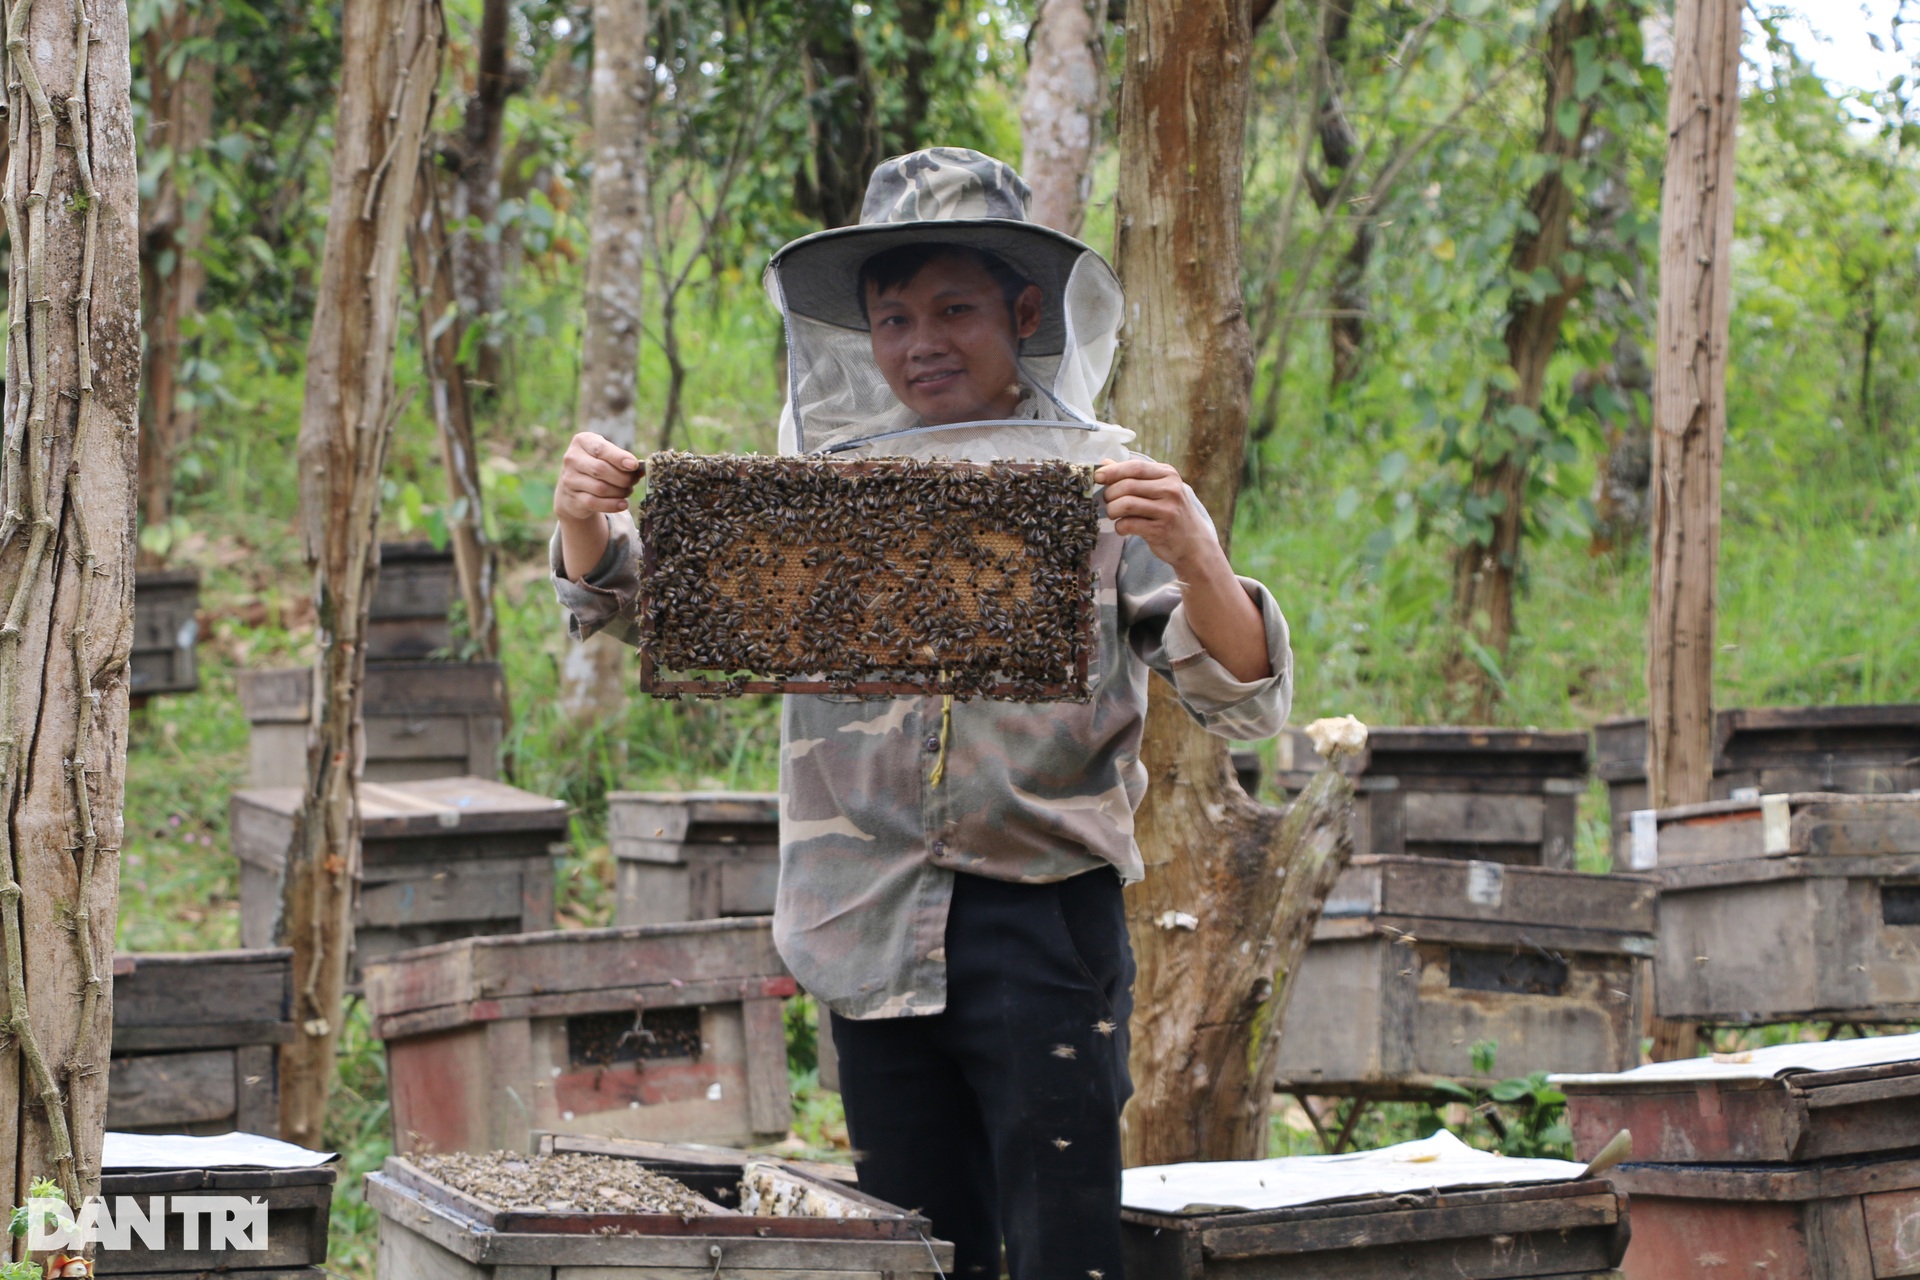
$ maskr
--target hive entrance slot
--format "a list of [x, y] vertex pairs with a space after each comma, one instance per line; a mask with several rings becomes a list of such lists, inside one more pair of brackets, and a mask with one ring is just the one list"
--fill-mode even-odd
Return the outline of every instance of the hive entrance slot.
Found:
[[1569, 975], [1569, 966], [1563, 958], [1527, 951], [1450, 948], [1448, 961], [1450, 988], [1516, 994], [1559, 996], [1564, 994]]
[[576, 1015], [567, 1019], [568, 1058], [574, 1068], [604, 1067], [626, 1062], [678, 1059], [700, 1060], [702, 1047], [700, 1010], [696, 1007], [643, 1010], [637, 1018], [633, 1013], [622, 1011]]
[[1881, 886], [1883, 924], [1893, 926], [1911, 926], [1920, 925], [1920, 884], [1886, 884]]

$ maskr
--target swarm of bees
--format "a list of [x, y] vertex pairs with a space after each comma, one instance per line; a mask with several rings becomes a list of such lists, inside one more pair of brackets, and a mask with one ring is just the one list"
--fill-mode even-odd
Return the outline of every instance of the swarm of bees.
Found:
[[1024, 701], [1085, 700], [1095, 639], [1092, 558], [1099, 527], [1090, 466], [1056, 461], [978, 464], [901, 459], [837, 462], [800, 458], [664, 453], [650, 457], [640, 524], [645, 557], [640, 619], [643, 689], [662, 696], [784, 692], [883, 696], [934, 693]]

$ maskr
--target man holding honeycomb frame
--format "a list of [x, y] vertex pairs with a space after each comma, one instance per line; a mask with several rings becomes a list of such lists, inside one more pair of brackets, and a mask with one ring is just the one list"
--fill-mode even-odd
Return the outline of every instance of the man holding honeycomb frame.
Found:
[[[1111, 267], [1081, 242], [1028, 220], [1029, 188], [1010, 167], [974, 151], [938, 147], [884, 162], [872, 176], [860, 222], [789, 243], [769, 263], [766, 286], [787, 323], [789, 386], [780, 426], [780, 452], [849, 459], [897, 456], [975, 461], [1056, 459], [1095, 464], [1104, 505], [1096, 551], [1098, 646], [1087, 703], [962, 702], [932, 697], [787, 696], [782, 717], [780, 878], [774, 936], [793, 975], [828, 1008], [861, 1187], [928, 1216], [937, 1235], [954, 1242], [960, 1277], [999, 1277], [1003, 1247], [1013, 1280], [1120, 1276], [1120, 1112], [1131, 1091], [1127, 1060], [1133, 969], [1120, 888], [1144, 874], [1131, 820], [1148, 782], [1139, 758], [1150, 670], [1171, 682], [1185, 708], [1212, 733], [1239, 740], [1269, 737], [1284, 725], [1293, 686], [1287, 624], [1269, 591], [1232, 571], [1207, 513], [1173, 468], [1127, 450], [1132, 433], [1092, 412], [1112, 364], [1124, 303]], [[637, 638], [641, 553], [628, 500], [644, 469], [637, 457], [586, 432], [568, 447], [555, 497], [554, 584], [575, 632]]]

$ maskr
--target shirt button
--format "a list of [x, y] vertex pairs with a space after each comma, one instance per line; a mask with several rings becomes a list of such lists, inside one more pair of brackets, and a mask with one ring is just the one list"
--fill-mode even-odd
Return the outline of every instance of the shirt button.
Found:
[[943, 840], [936, 840], [932, 846], [932, 853], [936, 856], [944, 855], [947, 846]]
[[928, 754], [937, 753], [939, 746], [939, 740], [937, 736], [929, 736], [925, 742], [925, 749]]

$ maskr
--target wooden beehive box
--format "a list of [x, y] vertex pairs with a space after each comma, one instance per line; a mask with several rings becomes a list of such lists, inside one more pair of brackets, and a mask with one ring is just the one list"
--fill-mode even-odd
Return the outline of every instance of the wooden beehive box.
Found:
[[365, 651], [369, 660], [418, 660], [449, 649], [452, 642], [449, 615], [456, 592], [454, 556], [451, 549], [437, 549], [429, 542], [381, 543], [379, 573], [369, 614]]
[[[365, 1179], [366, 1200], [381, 1214], [378, 1280], [647, 1280], [691, 1280], [716, 1276], [746, 1280], [827, 1280], [838, 1275], [865, 1280], [931, 1280], [951, 1274], [952, 1245], [933, 1239], [926, 1219], [863, 1194], [802, 1164], [754, 1157], [847, 1216], [755, 1216], [726, 1211], [696, 1217], [503, 1210], [447, 1186], [398, 1155]], [[576, 1150], [631, 1159], [687, 1185], [725, 1210], [738, 1201], [735, 1191], [748, 1158], [703, 1147], [678, 1147], [655, 1143], [579, 1142], [558, 1138], [543, 1141], [543, 1152]]]
[[615, 921], [618, 925], [661, 923], [772, 913], [779, 869], [778, 796], [774, 793], [692, 792], [615, 792], [608, 795], [608, 836], [617, 867]]
[[791, 1119], [782, 1001], [795, 990], [772, 944], [770, 920], [745, 919], [474, 938], [394, 955], [366, 966], [365, 987], [377, 1034], [386, 1042], [397, 1151], [530, 1150], [534, 1131], [741, 1144], [784, 1137]]
[[[1353, 829], [1355, 853], [1468, 859], [1565, 869], [1574, 867], [1577, 800], [1586, 787], [1589, 747], [1584, 733], [1456, 727], [1370, 727], [1366, 750], [1342, 763], [1356, 784]], [[1277, 786], [1294, 795], [1303, 789], [1319, 762], [1303, 730], [1289, 728], [1278, 738]]]
[[1634, 1238], [1623, 1268], [1629, 1280], [1690, 1280], [1703, 1276], [1762, 1276], [1772, 1280], [1859, 1280], [1920, 1275], [1920, 1035], [1787, 1045], [1741, 1054], [1658, 1064], [1615, 1076], [1555, 1078], [1566, 1097], [1578, 1155], [1591, 1155], [1622, 1127], [1634, 1134], [1634, 1159], [1607, 1175], [1633, 1198]]
[[[1890, 793], [1920, 789], [1920, 705], [1871, 704], [1850, 706], [1729, 709], [1715, 716], [1713, 799], [1790, 792]], [[1627, 869], [1631, 847], [1631, 814], [1648, 808], [1646, 723], [1642, 718], [1604, 721], [1595, 730], [1595, 773], [1608, 784], [1616, 868]]]
[[[454, 777], [395, 784], [361, 783], [362, 866], [355, 910], [354, 971], [390, 952], [467, 936], [539, 931], [553, 927], [554, 854], [564, 849], [569, 817], [564, 803], [484, 778]], [[280, 909], [285, 862], [305, 792], [295, 787], [237, 791], [230, 802], [231, 844], [241, 864], [241, 934], [246, 946], [265, 946], [272, 942]]]
[[134, 634], [129, 663], [129, 688], [131, 697], [139, 698], [162, 693], [190, 692], [198, 687], [196, 653], [200, 576], [195, 570], [150, 570], [136, 573], [135, 591]]
[[[164, 1247], [152, 1249], [136, 1239], [130, 1249], [99, 1249], [95, 1255], [95, 1274], [133, 1280], [195, 1280], [216, 1275], [234, 1280], [323, 1280], [327, 1255], [329, 1214], [337, 1170], [331, 1164], [305, 1168], [221, 1168], [103, 1169], [99, 1192], [111, 1209], [119, 1207], [117, 1197], [134, 1197], [142, 1213], [152, 1208], [154, 1197], [167, 1197]], [[194, 1247], [188, 1247], [186, 1215], [172, 1209], [172, 1197], [232, 1196], [267, 1202], [266, 1249], [212, 1248], [204, 1211], [195, 1216]]]
[[[1588, 876], [1576, 872], [1444, 859], [1367, 856], [1356, 858], [1336, 883], [1313, 935], [1284, 1023], [1277, 1076], [1281, 1088], [1297, 1093], [1387, 1097], [1426, 1097], [1441, 1079], [1486, 1085], [1537, 1070], [1618, 1070], [1637, 1062], [1640, 1032], [1634, 1014], [1641, 959], [1654, 951], [1656, 884], [1648, 876]], [[1492, 1079], [1474, 1071], [1473, 1047], [1484, 1040], [1498, 1045]]]
[[660, 696], [725, 696], [750, 692], [886, 694], [938, 693], [1028, 701], [1086, 700], [1095, 635], [1094, 562], [1100, 516], [1088, 466], [1060, 461], [975, 463], [887, 458], [840, 462], [811, 457], [703, 456], [669, 452], [650, 457], [640, 518], [644, 560], [639, 610], [642, 689]]
[[[363, 693], [363, 777], [376, 782], [397, 782], [453, 776], [498, 777], [506, 704], [503, 677], [497, 662], [368, 662]], [[307, 774], [307, 750], [311, 700], [311, 668], [241, 671], [238, 678], [240, 697], [250, 723], [250, 785], [254, 787], [305, 786]]]
[[118, 955], [114, 963], [112, 1056], [109, 1073], [107, 1127], [122, 1132], [217, 1134], [236, 1130], [269, 1136], [278, 1135], [277, 1045], [293, 1040], [291, 950], [271, 949], [195, 953]]
[[1750, 1025], [1794, 1021], [1906, 1022], [1920, 1020], [1920, 795], [1854, 795], [1803, 793], [1676, 807], [1642, 820], [1638, 857], [1661, 882], [1661, 921], [1655, 992], [1659, 1015], [1713, 1023]]

